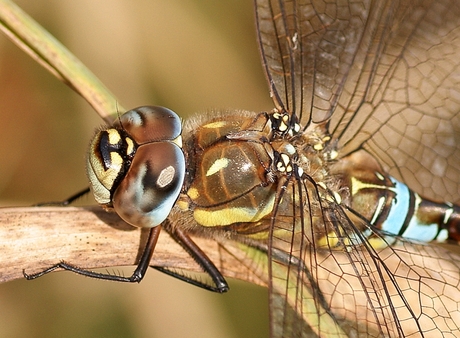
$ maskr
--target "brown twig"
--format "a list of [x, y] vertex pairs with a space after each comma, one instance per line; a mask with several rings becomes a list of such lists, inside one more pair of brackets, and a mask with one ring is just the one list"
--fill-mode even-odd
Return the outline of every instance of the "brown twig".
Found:
[[[0, 208], [0, 250], [1, 254], [0, 275], [0, 283], [24, 277], [23, 272], [32, 273], [38, 272], [59, 262], [64, 261], [86, 269], [133, 265], [137, 263], [148, 234], [148, 230], [143, 230], [129, 226], [114, 213], [107, 213], [99, 207], [30, 207], [26, 208]], [[193, 238], [226, 277], [233, 277], [261, 285], [267, 285], [247, 263], [247, 251], [243, 250], [240, 244], [228, 241], [223, 244], [210, 239]], [[152, 265], [171, 267], [195, 271], [202, 271], [187, 253], [164, 231], [162, 231], [152, 259]]]

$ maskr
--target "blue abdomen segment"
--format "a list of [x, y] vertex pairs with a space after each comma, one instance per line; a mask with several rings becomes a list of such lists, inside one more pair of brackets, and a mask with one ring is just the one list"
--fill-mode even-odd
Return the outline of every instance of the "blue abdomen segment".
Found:
[[[458, 230], [460, 223], [460, 207], [449, 203], [437, 203], [426, 199], [411, 190], [404, 184], [398, 181], [392, 177], [388, 176], [394, 187], [385, 187], [395, 194], [387, 197], [392, 199], [391, 203], [386, 204], [389, 208], [386, 219], [380, 221], [375, 224], [371, 222], [374, 226], [379, 227], [385, 232], [409, 239], [426, 242], [435, 240], [443, 242], [449, 239], [460, 240], [460, 235]], [[379, 219], [377, 213], [383, 213], [382, 209], [377, 208], [373, 220]], [[389, 245], [396, 240], [387, 235], [386, 239]]]

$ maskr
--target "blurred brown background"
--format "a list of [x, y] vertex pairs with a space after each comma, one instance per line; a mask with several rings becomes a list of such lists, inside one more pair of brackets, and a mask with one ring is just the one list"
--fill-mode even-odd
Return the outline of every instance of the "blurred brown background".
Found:
[[[260, 111], [270, 109], [271, 105], [257, 50], [251, 1], [177, 0], [173, 1], [83, 0], [22, 0], [16, 2], [60, 40], [102, 80], [126, 108], [149, 104], [168, 106], [183, 117], [212, 108], [237, 108]], [[58, 272], [31, 282], [20, 280], [0, 285], [0, 337], [268, 337], [267, 290], [236, 281], [230, 280], [231, 291], [225, 295], [212, 294], [151, 270], [140, 285], [127, 285], [89, 279], [66, 272]], [[0, 206], [26, 206], [38, 202], [62, 200], [87, 185], [84, 166], [86, 147], [95, 128], [103, 123], [85, 101], [49, 74], [4, 37], [0, 34]], [[92, 197], [83, 199], [84, 204], [93, 203]], [[127, 276], [132, 269], [122, 269]]]

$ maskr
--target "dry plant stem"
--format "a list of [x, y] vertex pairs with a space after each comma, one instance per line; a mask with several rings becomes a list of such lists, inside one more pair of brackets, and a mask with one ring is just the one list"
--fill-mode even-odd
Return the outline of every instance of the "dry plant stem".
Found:
[[[86, 269], [136, 265], [148, 235], [148, 230], [142, 230], [130, 226], [113, 213], [107, 213], [99, 207], [78, 208], [74, 207], [30, 207], [26, 208], [0, 208], [0, 250], [1, 254], [0, 275], [0, 282], [6, 282], [23, 277], [23, 270], [30, 274], [38, 272], [59, 262], [64, 261]], [[226, 241], [224, 246], [213, 240], [193, 237], [196, 242], [216, 265], [219, 270], [227, 277], [233, 277], [261, 285], [267, 284], [257, 276], [253, 270], [242, 264], [247, 254], [238, 243]], [[202, 271], [189, 255], [164, 231], [162, 231], [152, 259], [151, 264], [197, 271]]]

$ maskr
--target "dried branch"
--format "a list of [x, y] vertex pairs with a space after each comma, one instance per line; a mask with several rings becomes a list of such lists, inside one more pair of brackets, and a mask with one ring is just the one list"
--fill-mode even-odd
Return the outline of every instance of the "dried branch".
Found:
[[[133, 265], [137, 263], [148, 235], [148, 231], [129, 226], [114, 213], [107, 213], [99, 207], [78, 208], [74, 207], [30, 207], [26, 208], [8, 208], [0, 209], [0, 248], [1, 252], [0, 275], [0, 283], [24, 277], [22, 272], [32, 273], [38, 272], [60, 261], [65, 261], [86, 269]], [[254, 268], [247, 265], [248, 251], [238, 243], [227, 241], [223, 244], [213, 240], [193, 237], [197, 243], [225, 276], [240, 279], [261, 285], [266, 285]], [[151, 264], [195, 271], [202, 271], [193, 260], [166, 232], [162, 230]]]

